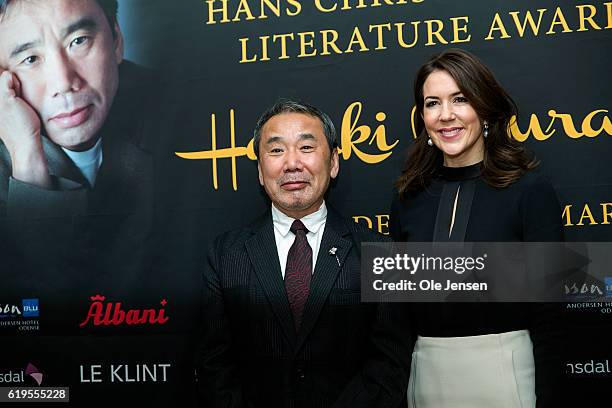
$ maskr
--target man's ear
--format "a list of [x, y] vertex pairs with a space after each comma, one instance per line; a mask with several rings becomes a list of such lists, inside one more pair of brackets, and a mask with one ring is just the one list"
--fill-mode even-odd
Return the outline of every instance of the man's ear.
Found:
[[114, 41], [114, 49], [117, 65], [121, 63], [123, 59], [124, 47], [124, 43], [123, 36], [121, 30], [117, 21], [116, 20], [113, 27]]
[[334, 148], [331, 153], [331, 160], [330, 175], [331, 179], [335, 179], [337, 176], [339, 172], [339, 159], [338, 148]]
[[257, 169], [258, 167], [258, 175], [259, 181], [261, 186], [264, 186], [263, 176], [262, 173], [261, 166], [258, 159]]

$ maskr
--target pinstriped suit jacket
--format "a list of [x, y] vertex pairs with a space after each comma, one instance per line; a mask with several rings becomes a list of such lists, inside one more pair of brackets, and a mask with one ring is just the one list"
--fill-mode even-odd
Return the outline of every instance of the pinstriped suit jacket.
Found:
[[[404, 397], [408, 379], [409, 355], [408, 344], [409, 326], [397, 306], [360, 303], [360, 242], [384, 241], [385, 238], [341, 217], [330, 207], [300, 330], [295, 332], [278, 259], [270, 211], [248, 227], [220, 235], [210, 248], [203, 286], [203, 333], [197, 357], [198, 384], [203, 407], [398, 407]], [[332, 247], [338, 248], [335, 256], [328, 253]]]

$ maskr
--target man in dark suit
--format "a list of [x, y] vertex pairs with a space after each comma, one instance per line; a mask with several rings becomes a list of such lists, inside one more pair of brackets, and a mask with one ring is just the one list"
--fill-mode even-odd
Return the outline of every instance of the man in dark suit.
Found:
[[403, 399], [407, 385], [408, 352], [403, 341], [409, 335], [407, 322], [389, 305], [360, 303], [360, 243], [368, 241], [380, 241], [384, 238], [342, 217], [325, 203], [324, 196], [332, 179], [338, 175], [339, 161], [334, 127], [329, 117], [313, 106], [284, 100], [265, 112], [256, 125], [254, 143], [258, 159], [259, 180], [272, 202], [271, 209], [250, 226], [220, 235], [211, 247], [204, 276], [203, 336], [198, 355], [198, 381], [203, 407], [397, 407]]

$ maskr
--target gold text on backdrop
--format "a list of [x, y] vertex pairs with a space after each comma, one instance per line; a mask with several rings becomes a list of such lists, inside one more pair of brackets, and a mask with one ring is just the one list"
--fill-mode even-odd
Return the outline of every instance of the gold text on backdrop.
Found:
[[[433, 18], [411, 21], [379, 21], [338, 30], [331, 27], [316, 31], [265, 33], [238, 38], [240, 53], [239, 63], [244, 64], [348, 54], [359, 54], [390, 49], [410, 49], [420, 46], [432, 46], [472, 42], [474, 38], [482, 41], [503, 40], [510, 38], [538, 37], [612, 29], [612, 1], [600, 4], [582, 4], [574, 6], [500, 12], [493, 11], [490, 19], [478, 18], [472, 27], [468, 15], [449, 17], [442, 19]], [[241, 0], [235, 10], [229, 10], [227, 0], [220, 1], [208, 0], [209, 18], [207, 24], [236, 22], [274, 17], [297, 16], [302, 10], [302, 3], [292, 0], [280, 1], [260, 0], [260, 15], [251, 10], [245, 0]], [[325, 13], [369, 7], [388, 6], [407, 4], [406, 0], [314, 0], [317, 12]], [[479, 34], [473, 37], [472, 32]]]
[[612, 202], [607, 202], [603, 203], [599, 203], [600, 209], [594, 213], [588, 203], [575, 208], [572, 204], [565, 205], [562, 215], [563, 222], [565, 227], [581, 226], [588, 225], [610, 225], [612, 220]]
[[389, 214], [377, 214], [372, 217], [364, 215], [358, 215], [351, 217], [355, 223], [364, 223], [365, 226], [376, 231], [381, 234], [385, 235], [389, 235]]
[[274, 60], [284, 60], [292, 58], [305, 58], [335, 54], [349, 54], [355, 52], [364, 52], [385, 50], [392, 44], [401, 48], [411, 48], [426, 40], [425, 46], [462, 43], [471, 41], [471, 36], [468, 32], [468, 16], [450, 17], [450, 23], [445, 23], [441, 20], [431, 20], [406, 22], [371, 24], [366, 28], [354, 27], [350, 35], [341, 35], [338, 31], [331, 29], [304, 32], [275, 34], [260, 36], [251, 43], [251, 37], [238, 38], [241, 45], [241, 56], [240, 63], [250, 63]]
[[[399, 143], [397, 139], [389, 145], [385, 122], [387, 115], [383, 112], [376, 112], [375, 119], [378, 123], [373, 132], [371, 126], [367, 124], [362, 124], [361, 119], [363, 106], [363, 102], [355, 101], [348, 106], [343, 116], [340, 133], [341, 147], [339, 147], [339, 155], [347, 161], [353, 154], [362, 161], [369, 164], [379, 163], [387, 159], [392, 153], [392, 149]], [[211, 160], [213, 172], [213, 186], [216, 191], [218, 187], [218, 160], [231, 159], [232, 186], [235, 192], [238, 188], [238, 183], [236, 165], [236, 158], [245, 156], [251, 160], [257, 160], [253, 146], [253, 139], [245, 146], [236, 146], [235, 117], [235, 112], [232, 108], [229, 113], [229, 147], [219, 148], [217, 134], [217, 118], [215, 114], [211, 114], [211, 149], [191, 152], [176, 152], [175, 154], [182, 158], [192, 160]]]
[[[399, 137], [390, 138], [385, 123], [387, 116], [386, 112], [378, 111], [373, 117], [362, 118], [364, 104], [358, 100], [348, 105], [344, 112], [340, 128], [340, 139], [339, 156], [348, 161], [353, 155], [366, 164], [375, 165], [388, 159], [399, 144]], [[509, 131], [512, 137], [521, 142], [525, 141], [531, 136], [538, 141], [544, 141], [550, 138], [556, 131], [553, 125], [560, 123], [560, 131], [569, 138], [576, 139], [583, 137], [593, 138], [603, 134], [612, 135], [612, 123], [607, 110], [598, 109], [589, 113], [582, 119], [578, 128], [572, 115], [549, 110], [547, 115], [550, 119], [547, 126], [543, 128], [537, 115], [531, 114], [527, 128], [524, 132], [513, 119]], [[246, 146], [236, 146], [235, 112], [233, 108], [229, 112], [229, 147], [218, 147], [218, 127], [216, 114], [211, 114], [211, 150], [202, 150], [190, 152], [175, 152], [178, 157], [190, 160], [212, 160], [212, 170], [213, 188], [217, 191], [219, 187], [218, 176], [218, 160], [230, 159], [231, 163], [232, 189], [238, 191], [237, 164], [237, 158], [245, 156], [251, 160], [257, 160], [251, 138]], [[415, 119], [416, 108], [412, 107], [410, 114], [410, 124], [413, 138], [416, 138]]]
[[[548, 139], [558, 130], [552, 127], [560, 122], [564, 136], [574, 139], [578, 139], [584, 136], [590, 138], [594, 138], [605, 133], [612, 136], [612, 121], [608, 115], [609, 110], [599, 109], [589, 112], [582, 120], [578, 119], [579, 127], [576, 126], [576, 121], [571, 114], [565, 113], [560, 113], [552, 109], [547, 112], [549, 120], [546, 128], [543, 128], [539, 117], [535, 114], [529, 115], [529, 123], [526, 130], [522, 131], [514, 115], [511, 119], [510, 127], [509, 131], [513, 138], [520, 142], [524, 142], [531, 136], [538, 141], [544, 141]], [[416, 138], [415, 119], [416, 107], [413, 107], [411, 114], [411, 122], [413, 138]]]
[[[572, 29], [566, 18], [567, 11], [564, 13], [560, 7], [556, 7], [554, 11], [543, 8], [537, 10], [537, 22], [532, 11], [526, 11], [523, 18], [520, 11], [512, 11], [508, 13], [512, 18], [512, 22], [505, 20], [500, 13], [496, 13], [490, 26], [488, 34], [485, 40], [502, 39], [506, 39], [512, 37], [508, 32], [506, 25], [510, 26], [514, 25], [517, 35], [522, 38], [525, 34], [529, 25], [532, 35], [537, 36], [543, 33], [542, 28], [547, 29], [544, 33], [550, 35], [561, 33], [566, 33], [587, 31], [591, 29], [597, 30], [608, 29], [612, 29], [612, 2], [607, 2], [602, 5], [606, 7], [607, 25], [604, 27], [606, 23], [600, 12], [598, 15], [596, 6], [586, 4], [574, 6], [578, 15], [578, 26]], [[596, 21], [595, 17], [599, 18], [599, 25]]]
[[[208, 18], [206, 24], [229, 23], [235, 23], [243, 21], [260, 20], [264, 20], [273, 17], [280, 18], [285, 16], [292, 17], [299, 15], [303, 9], [301, 0], [240, 0], [231, 2], [228, 0], [203, 0], [207, 4], [208, 14]], [[391, 6], [422, 3], [426, 0], [313, 0], [313, 4], [319, 12], [326, 13], [371, 7]]]

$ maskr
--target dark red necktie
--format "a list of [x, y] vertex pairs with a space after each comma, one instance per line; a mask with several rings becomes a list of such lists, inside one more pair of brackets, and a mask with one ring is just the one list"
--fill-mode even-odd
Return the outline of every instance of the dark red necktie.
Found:
[[300, 220], [295, 220], [289, 230], [295, 234], [295, 239], [288, 253], [287, 262], [285, 272], [285, 286], [288, 299], [294, 318], [295, 328], [297, 332], [300, 326], [304, 309], [309, 293], [309, 289], [312, 273], [312, 250], [307, 240], [306, 235], [308, 231]]

